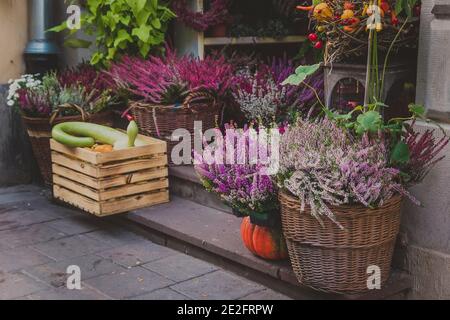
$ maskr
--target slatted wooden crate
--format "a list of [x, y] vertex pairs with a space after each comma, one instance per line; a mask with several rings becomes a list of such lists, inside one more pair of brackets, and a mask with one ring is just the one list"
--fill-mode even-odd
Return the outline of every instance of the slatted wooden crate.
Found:
[[87, 148], [70, 148], [52, 139], [50, 144], [52, 152], [53, 188], [55, 198], [101, 217], [125, 212], [145, 207], [168, 202], [169, 198], [168, 186], [167, 149], [166, 142], [140, 135], [141, 139], [147, 140], [149, 145], [104, 153], [95, 152]]

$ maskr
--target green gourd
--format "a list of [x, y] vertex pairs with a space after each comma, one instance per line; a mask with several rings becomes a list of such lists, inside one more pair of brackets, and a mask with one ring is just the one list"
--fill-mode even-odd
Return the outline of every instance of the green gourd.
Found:
[[57, 141], [69, 147], [91, 147], [98, 143], [108, 144], [113, 145], [114, 150], [118, 150], [125, 149], [130, 147], [147, 145], [147, 143], [141, 139], [138, 138], [138, 127], [135, 121], [131, 121], [127, 129], [127, 134], [109, 127], [96, 124], [81, 122], [69, 122], [61, 123], [53, 127], [52, 132], [52, 138]]

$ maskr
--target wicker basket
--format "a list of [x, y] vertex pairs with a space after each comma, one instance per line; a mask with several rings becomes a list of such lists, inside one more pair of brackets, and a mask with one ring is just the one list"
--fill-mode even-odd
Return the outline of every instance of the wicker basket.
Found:
[[368, 267], [374, 265], [379, 267], [381, 271], [381, 284], [383, 285], [389, 276], [393, 252], [397, 235], [399, 233], [402, 196], [394, 196], [381, 207], [375, 209], [371, 209], [361, 206], [343, 206], [330, 208], [344, 228], [343, 231], [329, 219], [325, 219], [323, 228], [311, 214], [310, 209], [306, 208], [304, 212], [300, 211], [300, 203], [296, 198], [280, 191], [281, 214], [283, 231], [286, 240], [292, 266], [299, 282], [318, 290], [337, 293], [355, 293], [367, 291]]
[[171, 141], [171, 136], [174, 130], [181, 128], [186, 129], [190, 132], [191, 136], [192, 148], [193, 150], [194, 136], [194, 121], [202, 121], [202, 130], [203, 132], [216, 126], [221, 111], [221, 107], [213, 96], [205, 92], [195, 92], [188, 96], [182, 105], [153, 105], [143, 102], [133, 102], [130, 106], [130, 110], [137, 122], [142, 133], [165, 141], [167, 142], [168, 150], [167, 150], [170, 161], [170, 165], [174, 165], [171, 156], [172, 148], [180, 142], [178, 141]]
[[51, 186], [52, 184], [52, 167], [50, 146], [50, 142], [52, 126], [62, 122], [77, 121], [85, 121], [110, 126], [113, 124], [113, 114], [109, 110], [95, 114], [89, 115], [85, 113], [83, 115], [75, 116], [63, 116], [61, 117], [57, 116], [50, 118], [35, 118], [22, 116], [23, 122], [27, 130], [30, 140], [33, 152], [45, 184]]

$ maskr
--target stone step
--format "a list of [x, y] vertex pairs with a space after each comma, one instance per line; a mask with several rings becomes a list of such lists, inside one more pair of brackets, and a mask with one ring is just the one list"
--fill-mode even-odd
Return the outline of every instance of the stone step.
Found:
[[337, 295], [318, 292], [299, 284], [288, 261], [282, 262], [270, 262], [259, 258], [250, 253], [243, 245], [240, 235], [240, 227], [241, 219], [220, 210], [213, 209], [179, 197], [173, 196], [170, 203], [136, 211], [128, 214], [126, 218], [143, 228], [148, 232], [164, 239], [163, 241], [166, 245], [176, 247], [192, 255], [194, 251], [201, 257], [208, 256], [219, 260], [226, 264], [229, 263], [235, 271], [241, 271], [245, 276], [252, 277], [257, 281], [261, 280], [266, 285], [285, 294], [297, 299], [375, 299], [404, 298], [405, 293], [411, 288], [411, 280], [409, 276], [400, 272], [393, 272], [390, 280], [382, 289], [359, 295]]
[[217, 196], [205, 190], [196, 174], [193, 166], [175, 166], [169, 168], [169, 185], [171, 194], [190, 200], [201, 205], [228, 213], [232, 212], [231, 208], [223, 204]]

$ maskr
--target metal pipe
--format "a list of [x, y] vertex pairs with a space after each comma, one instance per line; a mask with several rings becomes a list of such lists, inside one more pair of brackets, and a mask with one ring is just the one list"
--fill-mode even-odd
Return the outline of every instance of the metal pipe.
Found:
[[53, 0], [28, 0], [29, 16], [29, 41], [24, 52], [27, 65], [27, 71], [32, 73], [39, 72], [44, 72], [47, 70], [55, 68], [57, 64], [57, 56], [59, 53], [59, 48], [53, 40], [53, 35], [45, 31], [53, 26], [53, 10], [52, 8]]

